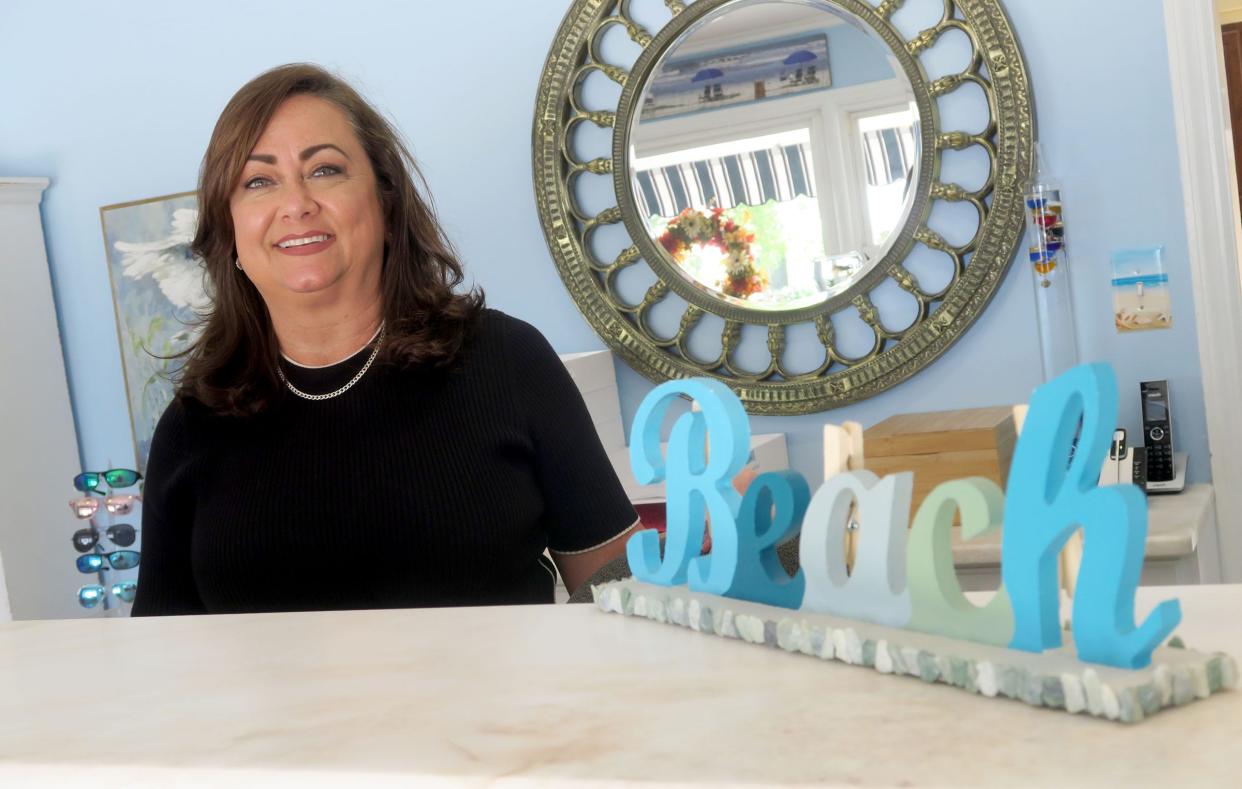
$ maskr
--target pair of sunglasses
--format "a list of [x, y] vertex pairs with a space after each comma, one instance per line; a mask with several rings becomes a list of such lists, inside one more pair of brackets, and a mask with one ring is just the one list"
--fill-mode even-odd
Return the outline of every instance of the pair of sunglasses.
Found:
[[83, 573], [95, 573], [107, 569], [122, 570], [131, 569], [139, 565], [140, 553], [132, 550], [122, 550], [108, 553], [91, 553], [78, 557], [76, 561], [77, 569]]
[[[121, 515], [129, 514], [132, 510], [135, 502], [141, 501], [141, 495], [123, 494], [121, 495], [110, 495], [103, 499], [103, 504], [108, 514]], [[91, 518], [98, 512], [101, 500], [89, 497], [70, 500], [69, 504], [77, 518], [84, 519]]]
[[[106, 529], [107, 538], [114, 544], [123, 547], [133, 545], [138, 531], [130, 524], [121, 523], [110, 526]], [[72, 541], [75, 549], [80, 553], [84, 553], [93, 549], [100, 540], [100, 532], [92, 526], [77, 531], [73, 534]]]
[[83, 472], [73, 478], [73, 484], [76, 490], [88, 493], [97, 492], [101, 485], [105, 484], [111, 488], [124, 488], [132, 486], [142, 479], [142, 475], [137, 471], [129, 469], [112, 469], [102, 472]]
[[[79, 604], [85, 608], [94, 608], [103, 600], [107, 592], [104, 586], [98, 585], [87, 585], [81, 587], [78, 591]], [[137, 582], [129, 581], [112, 584], [110, 590], [113, 596], [127, 603], [132, 603], [136, 596]]]

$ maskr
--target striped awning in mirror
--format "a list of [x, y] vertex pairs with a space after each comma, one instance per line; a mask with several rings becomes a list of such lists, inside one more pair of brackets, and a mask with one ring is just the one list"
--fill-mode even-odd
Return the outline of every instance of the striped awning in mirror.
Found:
[[635, 178], [637, 203], [646, 216], [674, 217], [687, 207], [703, 210], [716, 206], [727, 209], [740, 205], [761, 205], [770, 201], [789, 201], [800, 195], [816, 197], [811, 154], [808, 144], [794, 144], [638, 171]]

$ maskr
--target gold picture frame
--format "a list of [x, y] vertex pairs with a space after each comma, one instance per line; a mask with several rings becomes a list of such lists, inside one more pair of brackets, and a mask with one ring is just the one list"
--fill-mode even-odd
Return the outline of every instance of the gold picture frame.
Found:
[[100, 207], [100, 219], [116, 318], [118, 340], [135, 451], [135, 468], [144, 473], [151, 441], [158, 420], [173, 397], [176, 363], [164, 358], [184, 349], [198, 332], [197, 319], [210, 303], [202, 265], [189, 251], [198, 216], [196, 192], [185, 192]]

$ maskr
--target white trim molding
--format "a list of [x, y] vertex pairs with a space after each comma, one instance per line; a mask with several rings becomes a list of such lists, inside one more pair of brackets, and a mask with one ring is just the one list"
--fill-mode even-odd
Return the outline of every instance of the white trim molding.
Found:
[[1224, 85], [1222, 44], [1213, 0], [1163, 0], [1172, 87], [1173, 115], [1176, 130], [1209, 443], [1216, 500], [1222, 579], [1226, 582], [1242, 582], [1242, 409], [1237, 398], [1242, 386], [1242, 271], [1238, 265], [1242, 239], [1226, 90]]
[[38, 177], [0, 177], [0, 202], [15, 204], [27, 204], [40, 205], [44, 190], [48, 187], [50, 182], [48, 178]]
[[6, 503], [5, 518], [0, 523], [0, 556], [9, 609], [15, 620], [81, 617], [92, 614], [79, 606], [74, 592], [84, 581], [73, 565], [62, 537], [75, 527], [31, 528], [48, 524], [53, 502], [64, 499], [67, 484], [82, 468], [72, 410], [39, 204], [48, 179], [0, 177], [0, 273], [11, 296], [0, 311], [0, 367], [8, 377], [0, 388], [0, 413], [10, 416], [0, 421], [0, 499]]

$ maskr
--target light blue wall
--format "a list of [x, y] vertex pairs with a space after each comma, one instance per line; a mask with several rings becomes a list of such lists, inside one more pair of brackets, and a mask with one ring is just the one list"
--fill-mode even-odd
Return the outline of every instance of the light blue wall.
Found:
[[828, 54], [833, 88], [841, 88], [894, 77], [894, 73], [882, 44], [859, 29], [849, 25], [838, 25], [827, 30], [828, 44]]
[[[539, 227], [530, 181], [531, 123], [539, 72], [568, 0], [449, 2], [227, 2], [191, 7], [147, 0], [118, 4], [11, 0], [0, 5], [0, 175], [51, 176], [43, 213], [83, 459], [89, 467], [133, 458], [98, 211], [99, 206], [188, 190], [216, 116], [235, 88], [270, 65], [309, 59], [339, 70], [397, 120], [426, 172], [448, 231], [492, 305], [533, 322], [563, 352], [604, 347], [573, 306], [556, 274]], [[1170, 378], [1179, 445], [1192, 453], [1191, 477], [1208, 477], [1205, 427], [1160, 0], [1008, 0], [1007, 7], [1029, 61], [1044, 147], [1065, 186], [1082, 357], [1112, 361], [1119, 376], [1124, 427], [1138, 429], [1137, 382], [1145, 378]], [[1015, 266], [983, 317], [956, 347], [917, 377], [872, 400], [827, 415], [755, 419], [756, 431], [788, 433], [794, 465], [814, 480], [820, 476], [820, 424], [852, 418], [868, 426], [894, 413], [1023, 402], [1040, 379], [1031, 277]], [[1165, 244], [1176, 326], [1169, 331], [1119, 337], [1113, 330], [1108, 260], [1112, 247]], [[626, 422], [651, 385], [619, 363], [618, 371]]]

